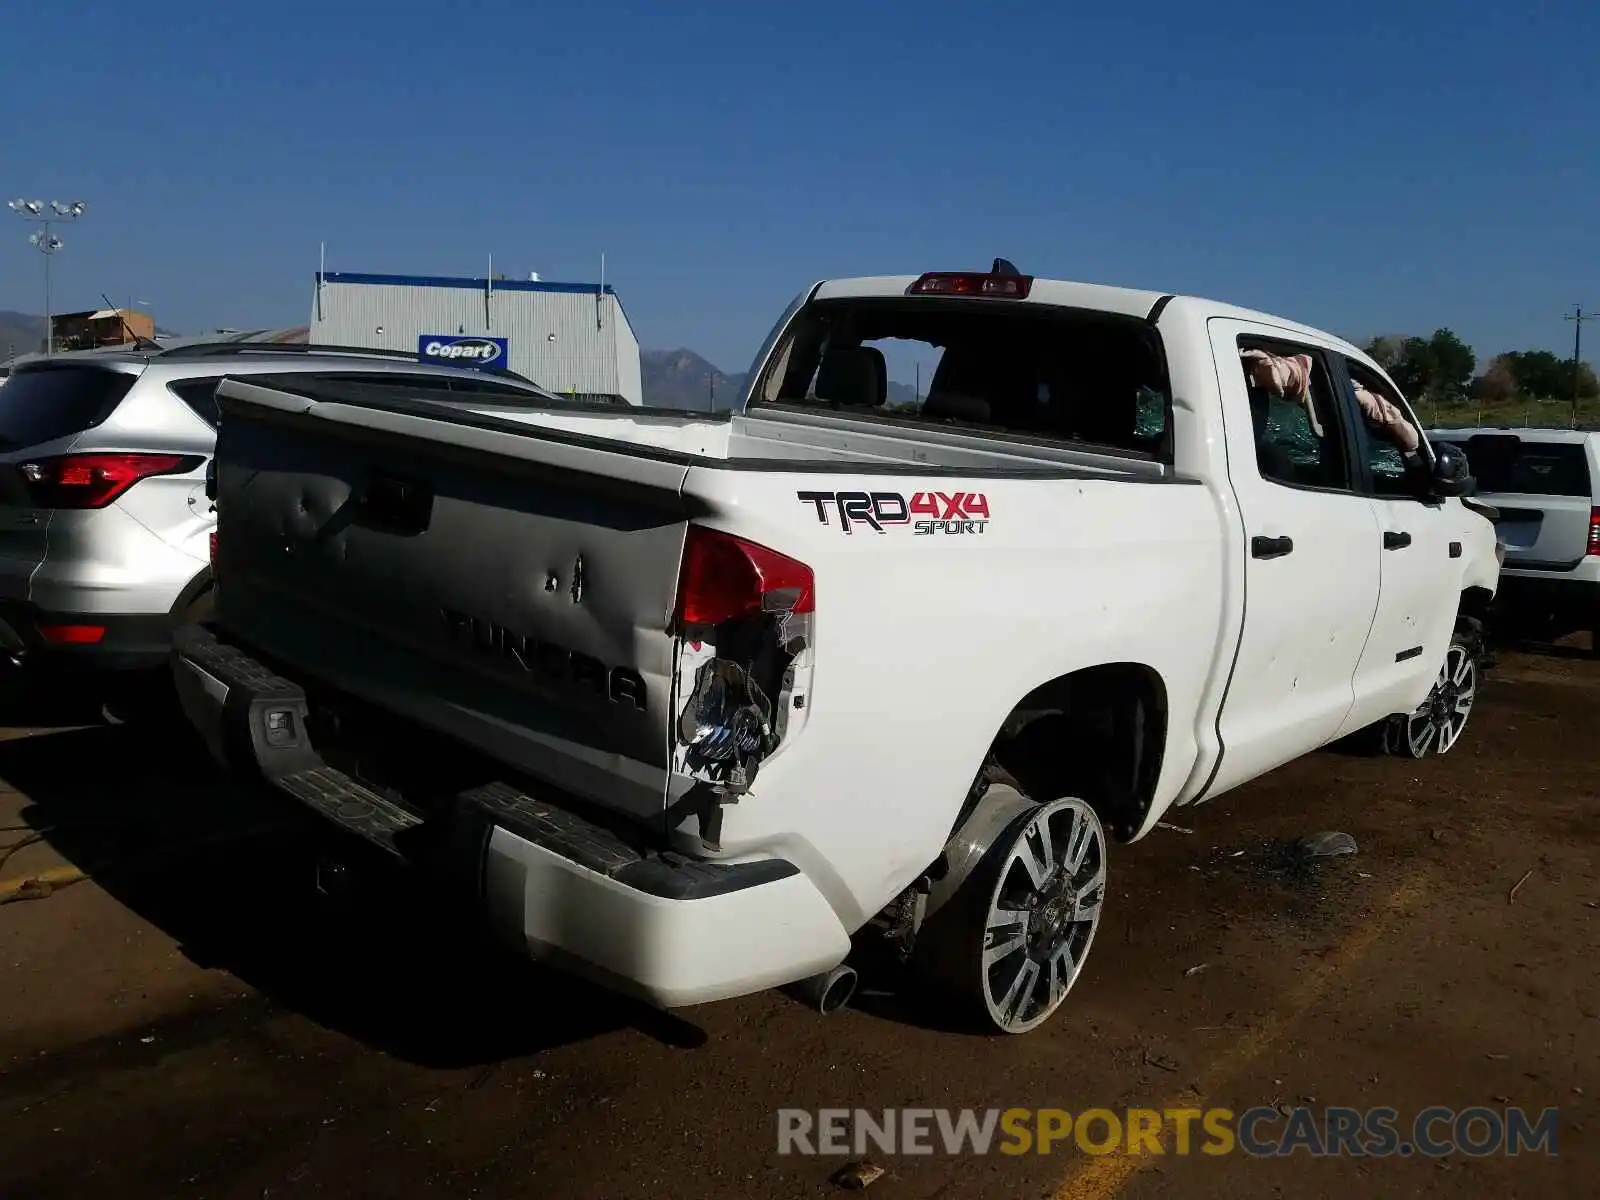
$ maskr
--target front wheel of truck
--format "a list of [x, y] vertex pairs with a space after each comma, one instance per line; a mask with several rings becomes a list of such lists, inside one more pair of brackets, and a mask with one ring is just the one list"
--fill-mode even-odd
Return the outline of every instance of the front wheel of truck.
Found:
[[1055, 1013], [1082, 971], [1099, 923], [1106, 892], [1107, 840], [1098, 814], [1082, 799], [1067, 797], [1029, 808], [1008, 826], [948, 904], [930, 917], [917, 936], [914, 959], [922, 974], [960, 1007], [964, 1018], [990, 1032], [1021, 1034], [1039, 1027]]
[[1428, 696], [1413, 714], [1391, 718], [1386, 734], [1387, 747], [1393, 754], [1413, 759], [1446, 754], [1457, 744], [1469, 720], [1478, 693], [1483, 647], [1481, 632], [1476, 622], [1462, 621], [1453, 634], [1440, 672]]

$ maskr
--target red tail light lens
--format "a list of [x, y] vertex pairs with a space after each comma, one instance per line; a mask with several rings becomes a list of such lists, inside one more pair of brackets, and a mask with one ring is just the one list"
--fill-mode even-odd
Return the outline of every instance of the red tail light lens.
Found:
[[805, 564], [760, 545], [697, 526], [689, 526], [680, 573], [675, 622], [679, 628], [694, 625], [716, 625], [740, 617], [766, 612], [810, 613], [814, 610], [815, 590], [812, 570]]
[[213, 531], [209, 535], [209, 559], [212, 569], [215, 570], [217, 559], [218, 537], [217, 532]]
[[1591, 556], [1600, 556], [1600, 506], [1591, 509], [1591, 519], [1589, 530], [1587, 549], [1587, 554]]
[[106, 507], [139, 481], [153, 476], [179, 474], [191, 470], [202, 461], [201, 457], [168, 454], [119, 453], [93, 453], [69, 455], [26, 462], [19, 467], [33, 503], [40, 508], [63, 509], [96, 509]]
[[40, 624], [37, 629], [42, 639], [50, 643], [64, 645], [82, 645], [97, 644], [102, 641], [106, 632], [105, 627], [90, 625], [66, 625]]

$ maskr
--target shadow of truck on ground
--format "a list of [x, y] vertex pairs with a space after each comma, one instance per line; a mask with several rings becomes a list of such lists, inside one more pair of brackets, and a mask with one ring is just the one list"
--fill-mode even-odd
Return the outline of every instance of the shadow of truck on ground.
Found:
[[[431, 1068], [463, 1068], [523, 1056], [629, 1026], [670, 1045], [692, 1049], [705, 1041], [695, 1025], [531, 962], [490, 942], [475, 914], [453, 897], [387, 864], [373, 863], [288, 800], [241, 786], [213, 767], [186, 732], [101, 724], [0, 741], [0, 778], [30, 799], [22, 819], [119, 902], [173, 938], [186, 956], [204, 968], [226, 971], [278, 1008], [292, 1010], [397, 1058]], [[318, 892], [316, 866], [331, 853], [356, 867], [352, 888], [330, 896]]]

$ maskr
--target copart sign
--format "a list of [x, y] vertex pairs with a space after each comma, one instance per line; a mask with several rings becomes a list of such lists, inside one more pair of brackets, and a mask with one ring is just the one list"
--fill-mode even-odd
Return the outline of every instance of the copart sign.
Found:
[[506, 366], [508, 354], [508, 339], [473, 335], [425, 335], [420, 336], [418, 342], [418, 361], [449, 365], [480, 368], [502, 368]]
[[797, 499], [813, 507], [816, 517], [822, 525], [836, 524], [847, 535], [864, 527], [881, 534], [896, 528], [909, 527], [914, 535], [977, 535], [985, 532], [991, 516], [986, 494], [961, 491], [877, 492], [798, 491]]

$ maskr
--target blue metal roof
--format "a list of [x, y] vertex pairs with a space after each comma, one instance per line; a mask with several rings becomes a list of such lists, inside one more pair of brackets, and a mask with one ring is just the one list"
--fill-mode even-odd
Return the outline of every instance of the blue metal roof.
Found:
[[327, 272], [318, 274], [320, 282], [363, 285], [382, 285], [485, 290], [491, 287], [496, 291], [597, 294], [615, 295], [613, 286], [594, 283], [543, 281], [524, 281], [505, 279], [419, 276], [340, 272]]

